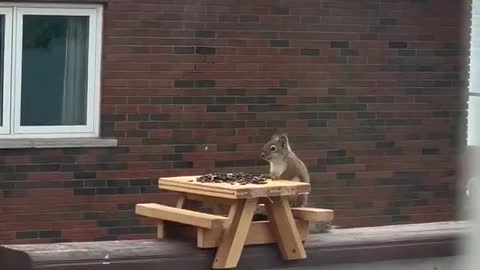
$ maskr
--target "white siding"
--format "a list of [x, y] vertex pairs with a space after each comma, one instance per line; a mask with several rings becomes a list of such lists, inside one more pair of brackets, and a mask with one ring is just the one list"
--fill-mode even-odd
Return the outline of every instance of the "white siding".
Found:
[[471, 47], [470, 68], [469, 94], [468, 127], [468, 145], [480, 145], [480, 0], [473, 0], [472, 15]]

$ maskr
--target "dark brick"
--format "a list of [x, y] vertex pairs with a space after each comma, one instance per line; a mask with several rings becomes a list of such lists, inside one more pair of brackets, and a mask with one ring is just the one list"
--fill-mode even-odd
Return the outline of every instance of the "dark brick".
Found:
[[118, 204], [118, 209], [121, 210], [134, 210], [136, 205], [137, 204], [131, 203], [122, 203]]
[[359, 55], [358, 50], [352, 49], [341, 49], [340, 55], [343, 56], [357, 56]]
[[150, 99], [150, 103], [153, 104], [171, 104], [172, 102], [172, 97], [151, 97]]
[[352, 157], [339, 157], [335, 158], [327, 158], [326, 163], [327, 164], [331, 165], [340, 164], [353, 164], [354, 162], [354, 158]]
[[108, 234], [115, 235], [119, 235], [128, 234], [129, 232], [129, 228], [125, 227], [121, 227], [123, 228], [112, 228], [108, 229]]
[[197, 97], [192, 97], [191, 102], [194, 104], [211, 104], [215, 103], [215, 98], [213, 97], [205, 97], [199, 96]]
[[255, 23], [259, 22], [259, 17], [254, 15], [240, 15], [239, 18], [239, 22], [242, 23]]
[[298, 81], [292, 80], [283, 80], [279, 81], [279, 86], [282, 87], [294, 88], [298, 86]]
[[349, 42], [347, 41], [331, 41], [330, 43], [330, 47], [333, 48], [349, 48]]
[[337, 173], [336, 175], [336, 179], [340, 180], [349, 179], [354, 179], [355, 177], [355, 173]]
[[[118, 236], [108, 235], [109, 236], [104, 236], [96, 237], [95, 236], [94, 241], [114, 241], [119, 240]], [[60, 242], [64, 242], [66, 241], [62, 241]]]
[[276, 7], [272, 7], [271, 12], [274, 15], [289, 15], [289, 8]]
[[389, 149], [394, 147], [395, 145], [395, 143], [393, 142], [376, 142], [375, 145], [376, 149]]
[[408, 43], [407, 42], [399, 41], [392, 41], [390, 42], [389, 43], [389, 47], [391, 48], [404, 49], [408, 47]]
[[212, 47], [196, 47], [195, 52], [197, 54], [205, 55], [209, 55], [216, 54], [216, 48]]
[[96, 223], [97, 227], [115, 227], [120, 226], [121, 222], [120, 220], [97, 220]]
[[177, 88], [191, 88], [195, 87], [195, 81], [191, 80], [178, 80], [174, 81], [174, 87]]
[[174, 54], [193, 54], [194, 52], [194, 47], [175, 47], [174, 50]]
[[239, 160], [235, 161], [235, 166], [238, 167], [247, 167], [256, 166], [256, 161], [254, 160]]
[[77, 179], [92, 179], [96, 178], [96, 172], [74, 172], [74, 178]]
[[116, 192], [118, 191], [114, 188], [95, 188], [95, 194], [98, 195], [110, 195], [118, 193]]
[[39, 238], [61, 238], [62, 236], [62, 232], [59, 230], [48, 230], [46, 231], [39, 231]]
[[437, 148], [422, 148], [422, 154], [425, 155], [438, 155], [440, 152], [441, 151]]
[[360, 39], [363, 40], [377, 40], [377, 34], [375, 33], [363, 33], [361, 34], [360, 35]]
[[358, 112], [357, 115], [358, 118], [363, 119], [368, 119], [375, 118], [376, 116], [376, 114], [371, 112]]
[[320, 119], [337, 119], [337, 113], [333, 112], [321, 112], [317, 114], [317, 118]]
[[25, 197], [25, 190], [3, 190], [2, 193], [3, 197], [6, 198], [21, 198]]
[[224, 167], [235, 167], [235, 161], [215, 161], [215, 167], [219, 168]]
[[383, 25], [397, 25], [398, 23], [396, 19], [394, 18], [380, 18], [380, 24]]
[[140, 187], [117, 187], [119, 188], [115, 188], [115, 193], [118, 194], [137, 194], [141, 193]]
[[224, 105], [211, 105], [207, 106], [207, 112], [226, 112], [226, 106]]
[[227, 95], [234, 96], [242, 96], [246, 95], [246, 89], [227, 89], [226, 92]]
[[327, 157], [330, 158], [341, 157], [345, 157], [346, 155], [346, 151], [344, 150], [335, 150], [331, 151], [328, 151], [327, 153]]
[[106, 187], [107, 185], [107, 181], [105, 180], [85, 180], [84, 182], [84, 186], [87, 187]]
[[406, 222], [410, 221], [410, 217], [405, 215], [399, 215], [397, 216], [392, 216], [392, 222], [395, 223], [402, 222]]
[[193, 145], [179, 145], [174, 147], [174, 151], [177, 153], [190, 152], [194, 152], [195, 150], [195, 146]]
[[270, 43], [270, 47], [275, 48], [285, 48], [289, 47], [289, 41], [287, 40], [271, 40]]
[[235, 104], [236, 102], [236, 98], [234, 97], [230, 97], [226, 96], [228, 97], [216, 97], [215, 99], [215, 103], [218, 104]]
[[229, 145], [217, 145], [217, 150], [220, 152], [233, 152], [237, 151], [237, 145], [233, 144]]
[[308, 123], [308, 127], [326, 127], [327, 125], [327, 121], [323, 120], [309, 120]]
[[173, 162], [173, 168], [193, 168], [193, 162], [189, 161], [182, 161], [178, 162]]
[[198, 80], [196, 81], [195, 82], [195, 87], [198, 88], [208, 88], [215, 87], [216, 85], [216, 81], [214, 80]]
[[400, 209], [396, 208], [387, 208], [389, 209], [384, 209], [383, 214], [386, 215], [400, 215], [401, 213]]
[[115, 180], [107, 180], [107, 186], [110, 187], [124, 187], [129, 186], [129, 181], [127, 180], [123, 180], [117, 179]]
[[311, 49], [305, 48], [307, 49], [301, 49], [301, 55], [310, 56], [316, 56], [320, 55], [320, 50], [318, 49]]
[[74, 191], [74, 195], [95, 195], [95, 188], [75, 188]]
[[129, 181], [131, 187], [132, 186], [143, 186], [156, 185], [156, 181], [152, 181], [151, 179], [134, 179]]
[[155, 233], [157, 228], [155, 227], [148, 227], [145, 226], [141, 227], [130, 227], [129, 229], [129, 233], [134, 234], [150, 234]]
[[159, 190], [157, 186], [143, 186], [141, 187], [140, 188], [140, 193], [151, 193], [149, 194], [155, 193], [159, 193]]
[[39, 232], [37, 231], [19, 231], [17, 232], [16, 233], [16, 239], [32, 239], [39, 238]]
[[414, 56], [416, 55], [416, 51], [415, 50], [401, 49], [399, 50], [398, 51], [398, 55], [401, 56]]
[[216, 34], [215, 35], [215, 31], [197, 31], [195, 35], [196, 37], [201, 38], [215, 38]]
[[160, 114], [153, 113], [155, 114], [150, 114], [150, 120], [161, 121], [166, 121], [171, 119], [171, 115], [170, 114], [162, 113], [158, 113]]
[[354, 207], [357, 209], [362, 209], [371, 208], [375, 205], [371, 202], [366, 201], [364, 202], [356, 202], [354, 203]]
[[439, 49], [434, 51], [435, 56], [441, 56], [445, 57], [452, 56], [456, 56], [460, 55], [460, 50], [450, 49]]
[[416, 67], [416, 71], [425, 72], [432, 72], [433, 70], [433, 66], [431, 65], [417, 65]]

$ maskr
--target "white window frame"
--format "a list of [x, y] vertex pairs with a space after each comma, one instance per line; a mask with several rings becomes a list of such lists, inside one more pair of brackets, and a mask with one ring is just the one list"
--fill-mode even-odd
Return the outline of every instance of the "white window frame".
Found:
[[10, 8], [0, 7], [0, 14], [5, 16], [4, 25], [4, 50], [3, 54], [4, 58], [3, 65], [4, 65], [3, 80], [3, 100], [2, 109], [3, 107], [2, 116], [2, 124], [0, 127], [0, 136], [7, 134], [10, 134], [11, 130], [11, 101], [11, 87], [12, 65], [12, 48], [13, 16], [13, 10]]
[[[5, 48], [4, 102], [3, 125], [0, 129], [0, 139], [17, 138], [43, 139], [50, 138], [64, 138], [99, 137], [100, 123], [100, 94], [102, 23], [103, 5], [85, 5], [48, 3], [44, 4], [24, 3], [0, 3], [0, 14], [5, 14]], [[70, 126], [20, 126], [21, 100], [22, 60], [23, 22], [23, 15], [49, 15], [72, 16], [89, 16], [89, 22], [87, 101], [87, 110], [86, 125]]]

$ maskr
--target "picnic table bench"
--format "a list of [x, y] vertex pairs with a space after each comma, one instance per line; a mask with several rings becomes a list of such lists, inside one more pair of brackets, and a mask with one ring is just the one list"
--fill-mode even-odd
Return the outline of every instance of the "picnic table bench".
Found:
[[[310, 192], [310, 185], [306, 183], [279, 180], [269, 181], [265, 184], [247, 184], [243, 185], [226, 183], [202, 183], [196, 181], [196, 176], [159, 178], [159, 188], [181, 193], [175, 207], [152, 203], [142, 203], [136, 205], [136, 214], [156, 219], [157, 223], [157, 238], [162, 240], [165, 236], [165, 228], [166, 222], [181, 224], [191, 226], [196, 229], [196, 240], [198, 248], [218, 248], [212, 267], [218, 269], [235, 268], [239, 260], [244, 246], [251, 245], [277, 243], [283, 258], [287, 260], [297, 260], [307, 258], [303, 243], [307, 239], [309, 224], [317, 222], [327, 222], [333, 220], [333, 211], [329, 209], [312, 208], [308, 207], [296, 208], [290, 208], [288, 196]], [[200, 212], [195, 209], [186, 209], [189, 201], [210, 203], [216, 206], [214, 213], [206, 213]], [[254, 214], [259, 205], [263, 205], [268, 216], [268, 220], [252, 221]]]

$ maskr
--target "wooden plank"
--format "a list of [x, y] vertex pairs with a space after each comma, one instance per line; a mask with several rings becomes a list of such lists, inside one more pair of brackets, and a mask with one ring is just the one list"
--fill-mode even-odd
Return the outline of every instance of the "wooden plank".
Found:
[[307, 207], [300, 207], [298, 208], [292, 208], [292, 214], [295, 218], [308, 221], [311, 222], [329, 222], [333, 220], [334, 215], [334, 211], [330, 209], [313, 208]]
[[250, 199], [240, 200], [231, 207], [232, 211], [230, 211], [230, 222], [224, 233], [219, 246], [217, 250], [212, 268], [217, 269], [235, 268], [237, 265], [240, 258], [251, 223], [258, 201], [255, 197]]
[[234, 199], [221, 198], [219, 197], [209, 196], [198, 194], [189, 193], [185, 193], [184, 195], [188, 200], [204, 202], [215, 204], [227, 205], [229, 206], [236, 202], [235, 201]]
[[[256, 221], [251, 224], [245, 243], [245, 245], [252, 245], [271, 244], [276, 242], [275, 236], [270, 228], [270, 221]], [[220, 228], [210, 229], [206, 229], [198, 228], [197, 233], [197, 248], [213, 248], [218, 247], [222, 236], [223, 230]], [[304, 241], [308, 238], [308, 230], [309, 222], [301, 220], [296, 220], [297, 227], [299, 231], [301, 240]]]
[[218, 197], [235, 199], [248, 198], [257, 198], [271, 196], [283, 196], [296, 195], [299, 193], [310, 192], [310, 185], [307, 183], [303, 183], [295, 181], [291, 181], [277, 180], [273, 181], [269, 180], [266, 184], [257, 184], [233, 185], [226, 183], [206, 183], [196, 182], [196, 176], [186, 176], [182, 177], [159, 178], [159, 188], [174, 191], [193, 193], [209, 196], [214, 196]]
[[204, 213], [173, 207], [152, 203], [147, 203], [143, 204], [136, 204], [136, 214], [166, 221], [170, 221], [210, 229], [210, 228], [221, 227], [227, 219], [226, 217], [220, 216]]
[[162, 240], [160, 239], [164, 239], [165, 235], [165, 231], [164, 222], [162, 219], [161, 221], [157, 221], [157, 239]]
[[182, 194], [182, 195], [179, 196], [176, 203], [176, 207], [179, 208], [184, 208], [184, 205], [186, 200], [186, 196]]
[[165, 184], [166, 183], [158, 185], [160, 189], [163, 189], [178, 192], [184, 193], [195, 194], [204, 196], [217, 197], [231, 199], [238, 199], [236, 195], [232, 192], [223, 193], [215, 191], [212, 191], [195, 188], [189, 187], [184, 187], [175, 185]]
[[268, 201], [266, 202], [266, 206], [270, 221], [271, 221], [271, 230], [273, 231], [283, 258], [289, 260], [306, 259], [306, 253], [303, 245], [289, 204], [289, 200], [287, 196], [283, 196], [281, 197], [276, 197], [272, 198], [272, 202]]

